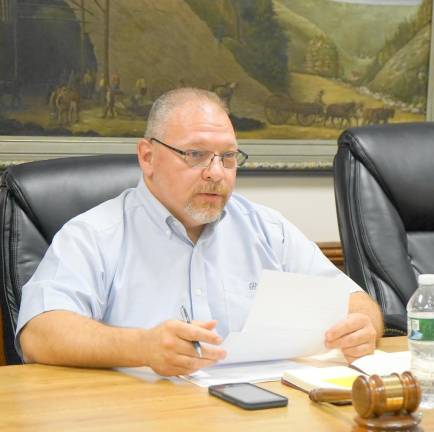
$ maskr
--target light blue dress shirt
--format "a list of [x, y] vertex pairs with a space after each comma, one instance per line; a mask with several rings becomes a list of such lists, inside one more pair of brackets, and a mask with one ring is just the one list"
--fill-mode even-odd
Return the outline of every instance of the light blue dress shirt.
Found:
[[[36, 315], [53, 310], [67, 310], [114, 326], [151, 328], [166, 320], [180, 318], [180, 306], [184, 304], [193, 319], [203, 320], [218, 319], [217, 331], [223, 338], [231, 331], [241, 330], [248, 314], [263, 269], [346, 278], [350, 292], [359, 291], [359, 287], [335, 267], [321, 252], [318, 247], [276, 211], [253, 203], [235, 193], [231, 196], [219, 221], [207, 225], [195, 245], [190, 241], [184, 227], [150, 192], [141, 178], [137, 187], [126, 190], [120, 195], [68, 221], [57, 234], [35, 273], [23, 289], [17, 329], [17, 335], [25, 324]], [[18, 337], [15, 345], [20, 349]]]

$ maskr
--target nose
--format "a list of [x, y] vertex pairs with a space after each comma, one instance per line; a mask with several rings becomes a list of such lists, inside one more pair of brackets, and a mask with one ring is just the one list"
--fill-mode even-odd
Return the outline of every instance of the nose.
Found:
[[207, 180], [217, 181], [221, 180], [224, 176], [225, 174], [224, 170], [225, 170], [222, 159], [217, 155], [214, 155], [209, 164], [208, 167], [204, 168], [203, 173], [204, 178]]

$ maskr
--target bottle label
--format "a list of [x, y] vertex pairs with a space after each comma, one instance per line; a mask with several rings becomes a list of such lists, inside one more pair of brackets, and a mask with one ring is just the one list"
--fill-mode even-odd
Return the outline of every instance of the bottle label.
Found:
[[414, 318], [412, 317], [408, 319], [408, 325], [409, 339], [417, 341], [434, 341], [434, 319], [430, 319]]

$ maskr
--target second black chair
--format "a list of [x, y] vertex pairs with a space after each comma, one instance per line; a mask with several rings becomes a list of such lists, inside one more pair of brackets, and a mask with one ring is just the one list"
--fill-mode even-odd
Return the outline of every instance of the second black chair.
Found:
[[417, 276], [422, 273], [434, 273], [434, 123], [409, 123], [371, 126], [349, 129], [339, 137], [338, 150], [334, 163], [335, 192], [339, 227], [345, 260], [345, 269], [348, 275], [364, 288], [380, 305], [385, 317], [385, 323], [389, 334], [406, 334], [406, 305], [417, 286]]

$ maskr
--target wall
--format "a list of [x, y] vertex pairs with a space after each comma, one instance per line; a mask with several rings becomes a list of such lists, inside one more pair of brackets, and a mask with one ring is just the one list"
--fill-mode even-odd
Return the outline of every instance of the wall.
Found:
[[252, 175], [246, 176], [238, 175], [236, 191], [255, 202], [271, 207], [279, 211], [293, 223], [312, 240], [318, 242], [330, 242], [339, 241], [333, 186], [333, 179], [331, 173], [322, 175], [294, 174], [279, 176], [256, 176]]

